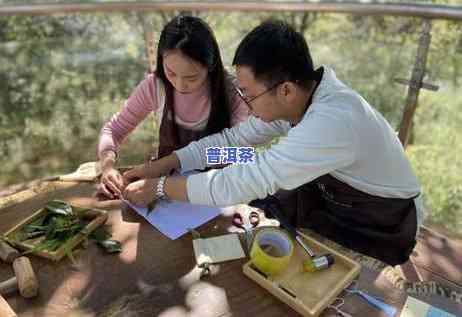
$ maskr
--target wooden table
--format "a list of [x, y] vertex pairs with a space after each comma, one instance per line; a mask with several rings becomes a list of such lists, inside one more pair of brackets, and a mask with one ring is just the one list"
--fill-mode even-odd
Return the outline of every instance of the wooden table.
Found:
[[[133, 211], [121, 208], [119, 201], [98, 202], [93, 196], [94, 185], [86, 183], [61, 185], [57, 183], [51, 192], [43, 191], [36, 196], [25, 193], [26, 201], [4, 204], [0, 211], [0, 233], [5, 231], [48, 201], [55, 198], [63, 199], [71, 203], [102, 208], [109, 211], [109, 223], [114, 238], [122, 242], [124, 252], [114, 255], [105, 254], [91, 242], [85, 251], [79, 252], [75, 265], [67, 259], [57, 263], [31, 256], [31, 260], [40, 282], [40, 294], [36, 299], [26, 300], [16, 294], [5, 297], [19, 316], [189, 316], [300, 316], [242, 274], [242, 266], [246, 260], [239, 260], [213, 266], [213, 275], [200, 279], [200, 270], [195, 265], [190, 234], [173, 241], [165, 237]], [[401, 309], [407, 297], [406, 293], [393, 287], [389, 281], [378, 272], [363, 267], [358, 282], [361, 289], [369, 293], [383, 298], [388, 303]], [[365, 317], [386, 316], [354, 296], [349, 294], [345, 299], [344, 310], [354, 316]], [[231, 230], [231, 219], [227, 216], [221, 216], [198, 229], [203, 236], [214, 236]], [[422, 300], [458, 315], [462, 315], [462, 305], [436, 295], [416, 296]], [[13, 275], [12, 267], [2, 263], [0, 267], [0, 280], [4, 280]], [[334, 311], [326, 310], [321, 316], [336, 316]]]

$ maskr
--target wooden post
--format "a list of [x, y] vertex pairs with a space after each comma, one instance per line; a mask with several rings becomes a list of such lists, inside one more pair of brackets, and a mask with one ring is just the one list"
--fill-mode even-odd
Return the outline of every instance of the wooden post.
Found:
[[148, 62], [149, 72], [152, 73], [155, 71], [155, 61], [156, 59], [155, 54], [154, 41], [153, 26], [151, 22], [147, 20], [147, 19], [144, 13], [139, 13], [138, 16], [140, 20], [142, 25], [143, 33], [145, 44], [146, 55]]
[[[428, 19], [424, 19], [422, 23], [422, 32], [420, 36], [419, 45], [417, 50], [417, 54], [414, 67], [412, 72], [412, 76], [409, 85], [407, 97], [402, 119], [399, 130], [399, 139], [405, 148], [407, 145], [412, 124], [412, 120], [417, 106], [420, 89], [424, 87], [423, 79], [426, 71], [426, 64], [428, 52], [431, 40], [431, 21]], [[437, 88], [437, 86], [425, 84], [425, 88], [432, 86]], [[397, 82], [403, 82], [399, 78]]]

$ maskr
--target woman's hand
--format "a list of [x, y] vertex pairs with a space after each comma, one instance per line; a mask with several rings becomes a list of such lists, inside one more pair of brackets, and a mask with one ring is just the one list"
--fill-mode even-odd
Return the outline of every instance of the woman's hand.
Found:
[[141, 206], [145, 206], [155, 200], [155, 196], [154, 183], [157, 187], [158, 178], [154, 179], [142, 179], [131, 183], [126, 186], [122, 194], [122, 197], [127, 200], [131, 203], [135, 205]]
[[150, 162], [143, 164], [138, 165], [131, 169], [125, 172], [123, 175], [124, 180], [127, 184], [141, 179], [157, 178], [166, 173], [166, 168], [162, 165], [166, 164], [162, 161], [150, 161]]
[[157, 160], [151, 161], [147, 164], [139, 165], [129, 171], [125, 172], [123, 176], [124, 180], [127, 184], [140, 179], [157, 178], [163, 175], [170, 175], [173, 170], [178, 170], [180, 167], [180, 162], [176, 154], [172, 153], [172, 154]]
[[106, 196], [111, 199], [119, 199], [121, 196], [125, 186], [124, 180], [122, 176], [119, 171], [113, 168], [107, 168], [103, 173], [101, 178], [101, 182], [100, 186], [99, 191]]

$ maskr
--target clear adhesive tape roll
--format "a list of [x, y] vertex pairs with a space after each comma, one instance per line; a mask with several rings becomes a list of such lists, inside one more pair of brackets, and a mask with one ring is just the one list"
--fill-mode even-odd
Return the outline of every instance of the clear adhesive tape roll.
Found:
[[250, 258], [253, 265], [262, 272], [269, 276], [276, 275], [282, 272], [286, 268], [289, 263], [294, 250], [294, 244], [292, 240], [286, 232], [279, 229], [271, 228], [264, 228], [257, 233], [254, 239], [250, 253]]

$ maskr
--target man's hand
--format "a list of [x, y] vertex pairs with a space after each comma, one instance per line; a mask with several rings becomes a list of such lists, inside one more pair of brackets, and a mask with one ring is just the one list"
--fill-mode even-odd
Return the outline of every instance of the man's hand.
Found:
[[124, 190], [122, 194], [123, 198], [127, 200], [131, 203], [135, 205], [142, 206], [146, 206], [150, 203], [155, 199], [155, 195], [154, 184], [158, 185], [157, 184], [158, 180], [157, 178], [155, 179], [144, 179], [136, 181], [127, 185]]

